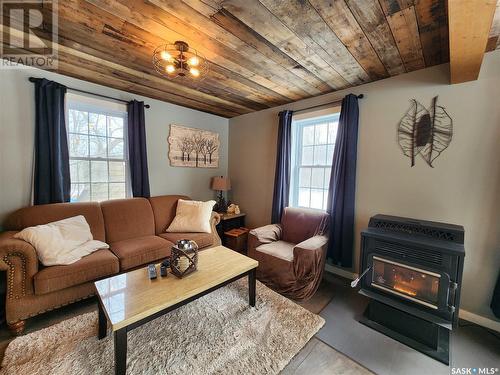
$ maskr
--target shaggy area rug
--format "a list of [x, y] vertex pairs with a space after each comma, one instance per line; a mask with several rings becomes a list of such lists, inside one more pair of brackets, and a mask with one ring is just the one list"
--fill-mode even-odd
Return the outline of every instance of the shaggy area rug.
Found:
[[[257, 282], [257, 293], [256, 308], [248, 306], [248, 285], [245, 279], [233, 283], [129, 332], [128, 337], [127, 374], [277, 374], [324, 324], [323, 318], [308, 311]], [[97, 340], [97, 312], [91, 312], [62, 322], [50, 327], [17, 338], [10, 343], [5, 353], [0, 374], [65, 374], [112, 374], [114, 369], [114, 348], [111, 334], [102, 340]]]

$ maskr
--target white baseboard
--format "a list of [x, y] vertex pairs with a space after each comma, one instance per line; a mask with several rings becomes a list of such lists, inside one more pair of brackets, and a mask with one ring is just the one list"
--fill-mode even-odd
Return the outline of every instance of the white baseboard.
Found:
[[[471, 322], [484, 327], [495, 331], [500, 332], [500, 322], [462, 309], [459, 312], [459, 318]], [[352, 280], [356, 279], [358, 276], [358, 274], [326, 263], [325, 268], [326, 271], [339, 276]]]
[[461, 309], [459, 312], [459, 318], [476, 324], [495, 331], [500, 332], [500, 322], [486, 317], [481, 316], [471, 312], [464, 310]]
[[326, 263], [325, 268], [326, 271], [345, 278], [352, 280], [356, 279], [358, 276], [358, 274], [343, 269]]

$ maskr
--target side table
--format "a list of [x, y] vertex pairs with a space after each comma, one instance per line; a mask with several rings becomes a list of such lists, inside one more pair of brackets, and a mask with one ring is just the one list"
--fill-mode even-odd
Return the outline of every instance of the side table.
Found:
[[220, 223], [216, 227], [218, 234], [222, 241], [222, 245], [226, 245], [226, 241], [224, 233], [232, 229], [243, 227], [245, 226], [245, 218], [246, 214], [244, 213], [237, 214], [219, 213], [221, 217]]

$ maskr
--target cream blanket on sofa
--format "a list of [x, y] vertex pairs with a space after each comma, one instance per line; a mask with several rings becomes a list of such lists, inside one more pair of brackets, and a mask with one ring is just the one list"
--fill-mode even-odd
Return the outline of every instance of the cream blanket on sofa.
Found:
[[26, 228], [14, 235], [15, 238], [23, 240], [29, 243], [35, 248], [38, 257], [42, 264], [46, 266], [71, 264], [99, 249], [106, 248], [110, 246], [102, 241], [94, 240], [88, 224], [84, 216], [80, 215], [50, 223]]

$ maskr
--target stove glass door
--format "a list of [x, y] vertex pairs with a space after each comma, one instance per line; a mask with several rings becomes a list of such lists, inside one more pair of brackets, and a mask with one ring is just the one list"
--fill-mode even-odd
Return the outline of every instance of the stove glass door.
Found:
[[377, 256], [373, 256], [372, 286], [390, 293], [426, 306], [435, 309], [439, 309], [439, 295], [441, 278], [440, 274], [431, 272], [383, 258]]

